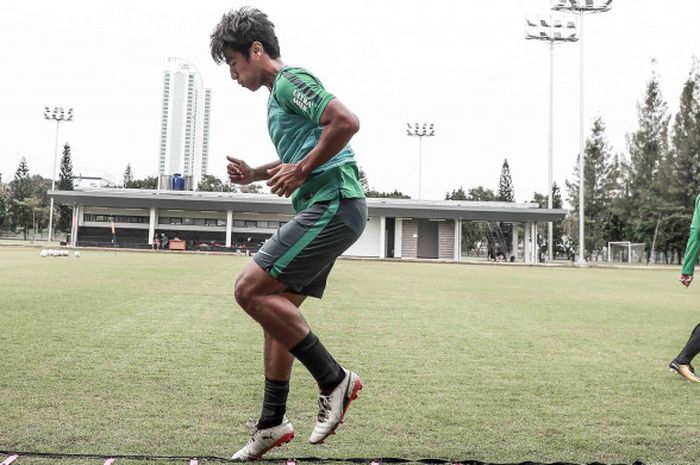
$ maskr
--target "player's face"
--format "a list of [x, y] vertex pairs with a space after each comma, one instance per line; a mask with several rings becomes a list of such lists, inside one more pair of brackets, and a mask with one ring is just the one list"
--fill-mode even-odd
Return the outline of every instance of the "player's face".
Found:
[[253, 91], [255, 91], [262, 86], [259, 62], [249, 57], [242, 53], [229, 48], [223, 49], [226, 62], [229, 67], [231, 78], [242, 86]]

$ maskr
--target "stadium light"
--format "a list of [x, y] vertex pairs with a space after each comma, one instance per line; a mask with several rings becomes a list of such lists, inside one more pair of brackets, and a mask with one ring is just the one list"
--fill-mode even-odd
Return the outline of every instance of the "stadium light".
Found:
[[[58, 143], [59, 127], [61, 122], [68, 122], [73, 120], [73, 109], [69, 108], [65, 113], [63, 107], [54, 107], [51, 112], [48, 107], [44, 106], [44, 118], [47, 120], [52, 120], [56, 121], [56, 130], [55, 145], [54, 160], [51, 191], [55, 190], [55, 183], [57, 162], [58, 150]], [[50, 208], [49, 229], [47, 242], [52, 242], [53, 225], [54, 197], [51, 195], [50, 204]]]
[[579, 258], [577, 264], [579, 266], [586, 266], [585, 255], [584, 214], [584, 195], [585, 191], [584, 184], [584, 78], [584, 41], [583, 36], [584, 24], [583, 15], [588, 14], [606, 12], [611, 9], [612, 0], [564, 0], [556, 0], [556, 4], [552, 8], [552, 10], [574, 13], [578, 13], [579, 17], [579, 40], [580, 62], [579, 66], [580, 102], [579, 167]]
[[[551, 14], [549, 18], [542, 17], [536, 18], [526, 18], [526, 39], [549, 43], [550, 66], [549, 85], [549, 112], [548, 171], [547, 196], [549, 209], [553, 208], [552, 190], [553, 184], [553, 84], [554, 62], [554, 45], [560, 43], [574, 42], [579, 41], [576, 32], [576, 25], [570, 21], [566, 23], [566, 27], [564, 27], [564, 18], [558, 17], [552, 17]], [[553, 262], [553, 223], [548, 221], [548, 242], [547, 262]]]
[[419, 176], [418, 183], [418, 199], [422, 200], [422, 137], [431, 137], [435, 135], [434, 127], [434, 123], [424, 123], [420, 124], [416, 122], [414, 126], [407, 122], [407, 135], [413, 137], [419, 137], [419, 155], [418, 172]]

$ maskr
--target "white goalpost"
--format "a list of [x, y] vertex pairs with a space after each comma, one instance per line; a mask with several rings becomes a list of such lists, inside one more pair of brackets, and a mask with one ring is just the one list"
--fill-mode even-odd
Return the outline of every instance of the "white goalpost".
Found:
[[608, 263], [614, 263], [645, 264], [647, 260], [644, 243], [635, 243], [627, 241], [620, 241], [618, 242], [608, 242]]

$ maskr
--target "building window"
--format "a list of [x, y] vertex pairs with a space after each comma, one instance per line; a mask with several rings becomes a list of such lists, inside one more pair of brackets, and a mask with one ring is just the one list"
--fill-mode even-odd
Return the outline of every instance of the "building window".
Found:
[[84, 221], [91, 222], [99, 222], [110, 223], [113, 221], [117, 223], [149, 223], [149, 217], [143, 216], [104, 215], [102, 214], [84, 214]]

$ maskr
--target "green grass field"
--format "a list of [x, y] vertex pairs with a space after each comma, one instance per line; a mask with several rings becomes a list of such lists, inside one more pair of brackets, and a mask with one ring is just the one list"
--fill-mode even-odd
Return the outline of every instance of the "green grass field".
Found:
[[[306, 443], [315, 419], [317, 393], [312, 379], [300, 364], [295, 364], [288, 413], [298, 436], [289, 445], [268, 454], [273, 457], [381, 457], [471, 459], [489, 462], [553, 461], [623, 463], [696, 463], [700, 441], [696, 408], [700, 388], [670, 374], [665, 365], [677, 354], [700, 317], [697, 288], [684, 289], [676, 281], [678, 270], [583, 269], [339, 260], [323, 301], [308, 300], [303, 311], [312, 328], [338, 360], [360, 373], [366, 386], [337, 434], [320, 447]], [[258, 416], [262, 394], [262, 330], [237, 307], [232, 297], [233, 280], [250, 258], [216, 255], [82, 251], [82, 257], [40, 258], [38, 248], [0, 247], [0, 449], [70, 453], [229, 456], [249, 438], [246, 422]], [[19, 465], [56, 463], [53, 459], [20, 458]], [[57, 463], [100, 464], [100, 460], [71, 460]], [[116, 465], [137, 463], [120, 460]]]

